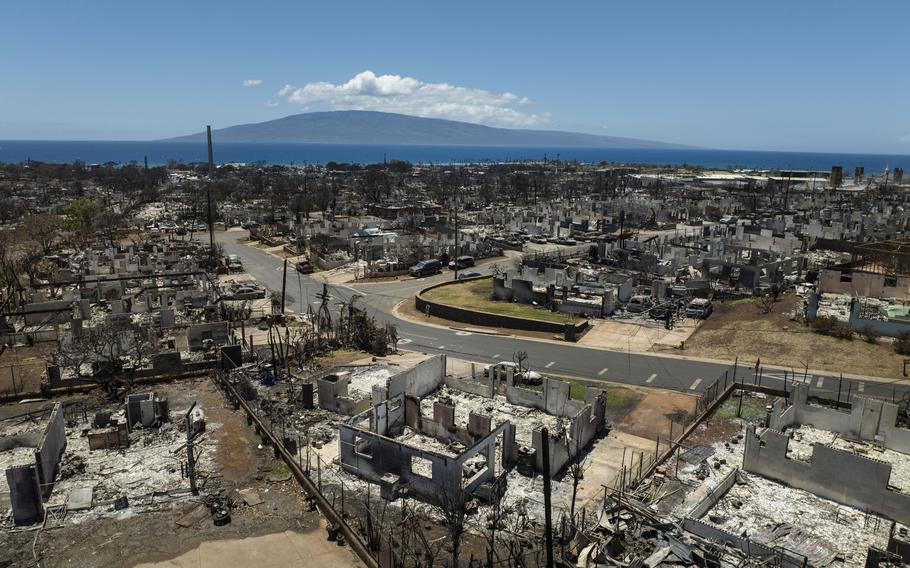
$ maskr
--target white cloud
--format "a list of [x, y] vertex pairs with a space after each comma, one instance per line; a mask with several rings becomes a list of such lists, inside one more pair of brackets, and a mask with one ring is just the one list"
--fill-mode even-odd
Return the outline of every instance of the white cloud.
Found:
[[249, 87], [258, 86], [262, 84], [264, 82], [260, 79], [247, 79], [242, 82], [242, 86], [245, 87]]
[[899, 141], [904, 142], [910, 142], [910, 134], [904, 134], [906, 135], [899, 136], [898, 139]]
[[269, 108], [273, 108], [278, 106], [279, 104], [278, 102], [270, 100], [269, 100], [264, 103], [265, 107]]
[[376, 75], [367, 69], [342, 84], [319, 82], [309, 83], [300, 88], [286, 84], [277, 94], [292, 102], [304, 105], [325, 105], [336, 110], [371, 110], [505, 126], [532, 126], [546, 123], [549, 119], [549, 113], [531, 113], [518, 110], [513, 106], [527, 106], [533, 103], [526, 97], [521, 97], [509, 92], [498, 94], [486, 90], [456, 86], [445, 83], [427, 83], [413, 78], [396, 75]]

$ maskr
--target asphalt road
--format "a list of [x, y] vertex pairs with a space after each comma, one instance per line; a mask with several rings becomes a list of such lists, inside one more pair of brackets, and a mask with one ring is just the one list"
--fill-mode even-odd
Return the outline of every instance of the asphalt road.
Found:
[[[452, 273], [446, 270], [442, 274], [424, 279], [379, 283], [329, 286], [334, 312], [339, 303], [359, 294], [356, 305], [365, 306], [378, 321], [394, 323], [398, 327], [401, 348], [430, 353], [444, 353], [467, 360], [485, 363], [511, 359], [514, 352], [527, 351], [529, 367], [543, 373], [661, 388], [697, 394], [726, 374], [732, 380], [734, 363], [707, 362], [657, 354], [614, 351], [582, 347], [568, 343], [559, 343], [508, 336], [491, 335], [418, 324], [395, 317], [392, 312], [395, 305], [412, 296], [419, 290], [436, 282], [452, 278]], [[811, 393], [836, 398], [840, 389], [842, 399], [858, 394], [899, 400], [906, 395], [910, 400], [910, 386], [907, 381], [894, 378], [879, 381], [842, 379], [835, 373], [812, 374], [797, 370], [796, 374], [764, 368], [760, 374], [762, 384], [781, 389], [785, 383], [801, 382], [811, 385]], [[283, 263], [281, 259], [255, 248], [235, 242], [246, 232], [225, 232], [216, 234], [216, 239], [224, 245], [225, 254], [239, 254], [247, 272], [270, 290], [280, 292], [282, 287]], [[318, 306], [316, 294], [322, 290], [323, 282], [318, 274], [300, 275], [289, 262], [286, 292], [286, 308], [305, 314], [309, 305]], [[736, 365], [736, 376], [739, 381], [758, 382], [753, 360]], [[470, 270], [483, 273], [489, 272], [489, 266], [481, 266]]]

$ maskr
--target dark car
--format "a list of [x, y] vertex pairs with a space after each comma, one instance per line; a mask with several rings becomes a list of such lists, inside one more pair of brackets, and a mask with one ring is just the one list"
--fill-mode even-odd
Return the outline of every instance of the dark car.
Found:
[[315, 269], [311, 262], [305, 260], [297, 263], [296, 268], [297, 271], [303, 274], [309, 274], [314, 273]]
[[421, 261], [409, 268], [409, 274], [413, 277], [420, 277], [432, 275], [441, 272], [442, 268], [442, 263], [436, 259], [431, 259], [429, 260]]
[[474, 257], [470, 256], [459, 256], [456, 260], [449, 262], [449, 268], [455, 270], [455, 269], [460, 270], [474, 266], [475, 262]]

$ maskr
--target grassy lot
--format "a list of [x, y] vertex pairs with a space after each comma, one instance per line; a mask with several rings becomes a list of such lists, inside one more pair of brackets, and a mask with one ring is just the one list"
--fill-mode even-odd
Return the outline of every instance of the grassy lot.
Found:
[[[615, 383], [596, 381], [586, 381], [564, 376], [551, 377], [570, 384], [570, 399], [584, 401], [586, 385], [606, 390], [607, 394], [606, 413], [608, 420], [615, 422], [627, 414], [641, 401], [644, 396], [643, 391], [619, 385]], [[521, 385], [532, 390], [543, 391], [543, 385]]]
[[531, 306], [501, 301], [491, 300], [492, 284], [492, 279], [481, 279], [457, 284], [439, 287], [424, 293], [423, 297], [434, 302], [479, 311], [501, 315], [549, 322], [562, 323], [574, 321], [578, 319], [570, 315], [551, 312]]
[[[740, 418], [749, 421], [755, 421], [765, 416], [767, 412], [766, 405], [770, 403], [770, 399], [751, 397], [744, 397], [742, 401]], [[740, 397], [736, 396], [732, 396], [717, 409], [716, 415], [718, 418], [731, 419], [736, 418], [737, 411], [740, 407]]]

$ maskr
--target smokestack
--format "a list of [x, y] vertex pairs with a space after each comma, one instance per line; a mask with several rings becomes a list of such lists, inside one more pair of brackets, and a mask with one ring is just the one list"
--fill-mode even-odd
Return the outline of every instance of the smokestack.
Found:
[[211, 177], [214, 173], [213, 154], [211, 128], [211, 126], [207, 124], [207, 133], [208, 155], [208, 172]]

